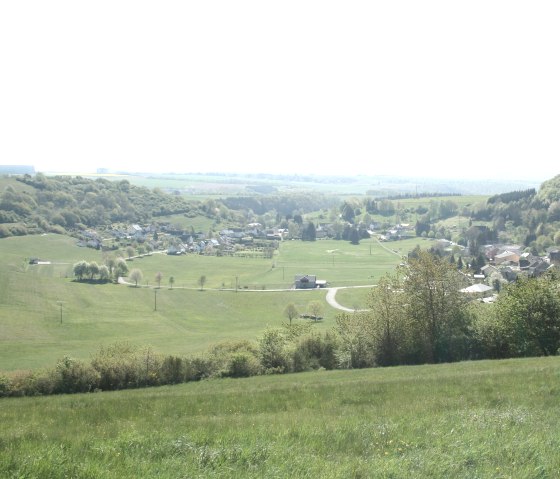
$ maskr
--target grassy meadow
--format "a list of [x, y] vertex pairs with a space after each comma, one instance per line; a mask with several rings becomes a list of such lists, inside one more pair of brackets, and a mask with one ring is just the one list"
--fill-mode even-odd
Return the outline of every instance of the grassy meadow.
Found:
[[[140, 268], [144, 275], [141, 287], [135, 288], [124, 285], [76, 283], [72, 279], [72, 265], [82, 259], [102, 263], [103, 257], [99, 251], [77, 247], [74, 238], [50, 234], [41, 236], [10, 237], [0, 240], [0, 370], [33, 369], [52, 366], [64, 355], [86, 359], [101, 346], [118, 341], [126, 341], [138, 345], [150, 345], [158, 351], [183, 355], [206, 350], [209, 345], [227, 339], [256, 339], [267, 326], [280, 326], [286, 319], [282, 314], [287, 304], [294, 303], [302, 314], [311, 301], [322, 301], [324, 320], [313, 326], [321, 330], [331, 328], [339, 311], [326, 304], [324, 291], [271, 291], [291, 286], [295, 273], [314, 274], [334, 286], [373, 285], [385, 271], [392, 270], [400, 261], [400, 256], [416, 245], [417, 240], [381, 245], [372, 241], [362, 241], [357, 247], [342, 241], [284, 242], [273, 259], [210, 257], [191, 255], [176, 257], [158, 254], [129, 261], [129, 268]], [[367, 289], [340, 290], [336, 299], [344, 306], [354, 308], [358, 301], [363, 308]], [[163, 274], [161, 289], [154, 293], [155, 275], [160, 270]], [[29, 257], [37, 257], [52, 264], [28, 265]], [[197, 281], [202, 274], [208, 278], [204, 291], [200, 291]], [[175, 278], [174, 288], [170, 289], [168, 280], [171, 275]], [[240, 289], [235, 292], [236, 277]]]
[[341, 478], [556, 478], [560, 467], [560, 359], [555, 357], [499, 361], [485, 361], [438, 365], [308, 373], [232, 380], [222, 379], [160, 388], [50, 397], [1, 399], [0, 477], [81, 478]]

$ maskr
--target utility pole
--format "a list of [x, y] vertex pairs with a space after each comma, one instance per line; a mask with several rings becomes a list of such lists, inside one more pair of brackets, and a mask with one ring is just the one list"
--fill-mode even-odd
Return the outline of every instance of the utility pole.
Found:
[[237, 294], [238, 288], [238, 276], [236, 276], [235, 279], [235, 291]]
[[158, 289], [154, 288], [154, 311], [157, 311], [157, 290]]
[[57, 300], [59, 301], [56, 301], [60, 308], [60, 322], [62, 325], [62, 318], [63, 312], [62, 314], [63, 306], [64, 301]]

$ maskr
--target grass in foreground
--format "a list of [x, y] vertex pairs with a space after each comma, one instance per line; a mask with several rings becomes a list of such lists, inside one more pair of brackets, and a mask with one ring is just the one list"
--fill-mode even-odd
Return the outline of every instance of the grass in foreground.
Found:
[[0, 477], [103, 477], [110, 478], [307, 477], [336, 478], [341, 477], [420, 478], [425, 477], [482, 478], [553, 478], [560, 469], [560, 358], [542, 358], [525, 360], [485, 361], [433, 366], [403, 367], [370, 370], [323, 372], [233, 380], [219, 380], [153, 389], [68, 396], [1, 400]]

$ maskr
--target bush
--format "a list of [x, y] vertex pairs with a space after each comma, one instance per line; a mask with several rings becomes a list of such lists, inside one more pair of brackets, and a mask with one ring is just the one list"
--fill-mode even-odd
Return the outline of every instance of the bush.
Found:
[[0, 397], [6, 397], [10, 395], [11, 391], [11, 382], [9, 378], [5, 376], [0, 376]]
[[99, 383], [99, 388], [103, 390], [114, 390], [138, 387], [139, 383], [139, 366], [137, 356], [137, 349], [126, 343], [117, 343], [105, 348], [101, 348], [99, 352], [92, 360], [92, 367], [100, 374]]
[[210, 359], [205, 357], [200, 356], [188, 359], [188, 364], [186, 368], [186, 381], [197, 381], [203, 379], [208, 378], [213, 376], [215, 372], [214, 363]]
[[288, 354], [286, 350], [287, 340], [283, 330], [277, 329], [267, 329], [259, 341], [259, 348], [258, 353], [261, 365], [265, 372], [270, 373], [282, 373], [290, 371], [289, 363], [290, 363]]
[[178, 356], [167, 356], [162, 361], [160, 369], [160, 379], [162, 384], [178, 384], [187, 381], [189, 376], [189, 367], [190, 365], [188, 361]]
[[19, 371], [12, 373], [10, 384], [9, 396], [26, 396], [49, 395], [54, 393], [56, 384], [56, 379], [52, 370], [46, 370], [37, 372], [27, 371]]
[[335, 369], [337, 366], [337, 356], [336, 358], [337, 344], [336, 337], [331, 334], [327, 333], [323, 336], [317, 335], [313, 335], [302, 338], [296, 345], [292, 353], [293, 371], [299, 371], [314, 370], [319, 368], [330, 369]]
[[227, 370], [224, 374], [225, 377], [230, 377], [234, 378], [255, 376], [259, 374], [261, 370], [260, 364], [257, 358], [252, 354], [248, 352], [238, 352], [231, 355]]
[[23, 224], [20, 223], [13, 225], [10, 228], [10, 233], [15, 236], [23, 236], [28, 234], [27, 228], [23, 225]]
[[12, 236], [12, 235], [8, 227], [4, 225], [0, 224], [0, 238], [3, 238]]
[[65, 355], [63, 359], [59, 360], [56, 367], [57, 379], [56, 387], [54, 392], [59, 393], [80, 393], [93, 391], [99, 387], [100, 376], [99, 372], [92, 367]]
[[257, 374], [260, 369], [260, 365], [257, 357], [258, 351], [255, 345], [249, 341], [245, 340], [237, 340], [235, 341], [225, 341], [212, 346], [210, 350], [209, 360], [212, 362], [211, 367], [212, 371], [210, 375], [214, 377], [244, 377]]

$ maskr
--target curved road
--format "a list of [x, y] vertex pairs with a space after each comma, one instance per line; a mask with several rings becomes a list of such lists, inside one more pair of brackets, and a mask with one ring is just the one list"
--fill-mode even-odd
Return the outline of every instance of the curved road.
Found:
[[336, 294], [339, 289], [364, 288], [371, 288], [376, 285], [361, 285], [363, 286], [358, 286], [336, 287], [329, 288], [326, 296], [326, 300], [330, 306], [336, 309], [347, 312], [368, 311], [363, 309], [361, 310], [357, 310], [348, 308], [341, 305], [336, 301]]

